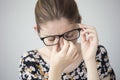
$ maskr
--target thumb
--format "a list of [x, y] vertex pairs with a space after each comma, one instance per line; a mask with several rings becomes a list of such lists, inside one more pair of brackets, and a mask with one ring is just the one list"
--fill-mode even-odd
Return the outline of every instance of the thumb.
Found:
[[57, 52], [58, 48], [58, 45], [53, 45], [52, 48], [52, 52], [54, 52], [52, 53]]

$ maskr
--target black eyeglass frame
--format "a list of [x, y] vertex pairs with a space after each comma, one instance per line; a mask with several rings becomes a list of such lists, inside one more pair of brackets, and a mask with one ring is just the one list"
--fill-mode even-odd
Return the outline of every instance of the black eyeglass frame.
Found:
[[[63, 37], [64, 39], [68, 41], [72, 41], [79, 38], [80, 37], [80, 31], [82, 30], [81, 28], [73, 29], [73, 30], [68, 31], [60, 35], [50, 35], [50, 36], [46, 36], [46, 37], [40, 37], [40, 38], [44, 43], [46, 46], [53, 46], [53, 45], [56, 45], [58, 43], [52, 44], [52, 45], [47, 45], [44, 41], [44, 39], [49, 37], [55, 37], [55, 36], [58, 36], [60, 41], [60, 38]], [[72, 32], [72, 31], [77, 30], [79, 31], [79, 36], [76, 38], [71, 40], [67, 40], [64, 36], [66, 33]], [[59, 42], [59, 41], [58, 42]]]

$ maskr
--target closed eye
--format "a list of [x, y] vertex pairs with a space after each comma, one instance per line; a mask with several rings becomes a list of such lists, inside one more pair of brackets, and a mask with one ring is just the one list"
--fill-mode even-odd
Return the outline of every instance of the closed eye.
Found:
[[55, 39], [55, 37], [47, 37], [48, 41], [54, 41]]
[[67, 38], [69, 38], [75, 36], [73, 35], [75, 34], [71, 33], [64, 36]]

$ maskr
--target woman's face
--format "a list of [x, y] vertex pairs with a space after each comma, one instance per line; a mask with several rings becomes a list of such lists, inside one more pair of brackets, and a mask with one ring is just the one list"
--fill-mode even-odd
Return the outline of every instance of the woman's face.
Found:
[[[44, 37], [54, 35], [59, 35], [64, 34], [64, 33], [72, 30], [77, 28], [79, 27], [75, 25], [78, 25], [74, 23], [74, 24], [69, 22], [67, 19], [63, 18], [62, 18], [58, 20], [49, 21], [44, 24], [41, 25], [40, 36], [40, 37]], [[53, 48], [53, 46], [57, 46], [59, 51], [60, 49], [61, 51], [61, 47], [62, 48], [64, 44], [63, 39], [65, 38], [61, 37], [60, 38], [57, 44], [55, 45], [50, 46], [46, 46], [48, 50], [49, 48], [50, 52]], [[75, 43], [78, 41], [76, 40], [71, 41], [74, 43]], [[51, 38], [49, 38], [49, 40], [54, 40]]]

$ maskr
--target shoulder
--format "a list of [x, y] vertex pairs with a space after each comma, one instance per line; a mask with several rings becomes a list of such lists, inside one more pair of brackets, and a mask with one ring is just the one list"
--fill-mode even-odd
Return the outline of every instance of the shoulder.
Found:
[[98, 45], [97, 55], [98, 54], [101, 52], [102, 53], [107, 52], [106, 48], [104, 48], [106, 47], [102, 45]]
[[39, 65], [39, 56], [37, 54], [37, 50], [31, 50], [27, 51], [25, 54], [24, 52], [20, 59], [20, 63], [19, 67], [20, 69], [24, 69], [24, 70], [29, 68], [32, 67], [36, 67], [36, 65]]
[[36, 61], [34, 60], [38, 58], [38, 54], [37, 50], [30, 50], [24, 53], [23, 54], [21, 57], [22, 60], [29, 61], [31, 62]]
[[98, 45], [98, 47], [96, 55], [96, 61], [101, 64], [108, 63], [109, 61], [108, 54], [106, 48], [102, 45]]
[[28, 61], [33, 61], [39, 59], [43, 54], [44, 56], [43, 52], [43, 48], [39, 48], [41, 49], [35, 49], [27, 51], [24, 53], [23, 54], [21, 57], [21, 59]]
[[39, 67], [38, 67], [40, 64], [41, 58], [39, 54], [38, 53], [37, 49], [35, 50], [30, 50], [25, 52], [27, 53], [23, 53], [23, 55], [21, 57], [19, 66], [20, 78], [19, 76], [20, 80], [24, 80], [22, 79], [27, 80], [29, 80], [27, 79], [32, 80], [36, 80], [40, 79], [41, 80], [41, 77], [39, 71]]
[[108, 54], [106, 48], [102, 45], [98, 45], [98, 48], [96, 54], [96, 58], [97, 60], [102, 59], [102, 60], [106, 58], [108, 58]]
[[[101, 79], [102, 79], [108, 76], [108, 75], [112, 75], [115, 76], [114, 71], [113, 73], [113, 68], [111, 67], [108, 55], [106, 48], [102, 45], [99, 45], [98, 48], [96, 55], [97, 68], [100, 78]], [[112, 80], [115, 80], [112, 78], [115, 78], [110, 76]]]
[[42, 52], [42, 48], [38, 49], [36, 49], [27, 51], [24, 53], [23, 54], [20, 59], [20, 64], [24, 64], [24, 65], [29, 67], [30, 66], [35, 64], [39, 64], [38, 65], [44, 61], [42, 57], [44, 54]]

